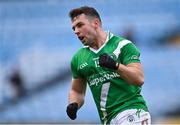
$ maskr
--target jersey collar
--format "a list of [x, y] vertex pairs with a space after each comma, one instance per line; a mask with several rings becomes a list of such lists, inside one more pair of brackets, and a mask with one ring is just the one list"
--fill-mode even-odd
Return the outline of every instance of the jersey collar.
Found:
[[[108, 34], [104, 43], [98, 50], [96, 50], [90, 47], [89, 48], [91, 51], [97, 54], [103, 47], [104, 49], [104, 47], [110, 39], [114, 36], [113, 33], [112, 33], [108, 31], [107, 32]], [[86, 45], [86, 47], [87, 47], [87, 46]]]

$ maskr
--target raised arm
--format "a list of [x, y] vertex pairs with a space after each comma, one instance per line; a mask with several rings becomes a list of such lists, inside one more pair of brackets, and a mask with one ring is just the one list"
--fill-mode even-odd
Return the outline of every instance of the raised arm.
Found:
[[118, 69], [116, 71], [124, 80], [130, 84], [138, 85], [139, 86], [143, 85], [144, 81], [144, 77], [143, 68], [141, 64], [142, 63], [131, 63], [126, 66], [122, 64], [119, 64]]
[[130, 63], [127, 65], [122, 64], [115, 61], [107, 54], [103, 54], [100, 56], [99, 63], [101, 67], [103, 67], [111, 69], [115, 71], [120, 75], [122, 79], [124, 79], [127, 83], [140, 86], [143, 85], [144, 81], [144, 76], [143, 69], [141, 63]]

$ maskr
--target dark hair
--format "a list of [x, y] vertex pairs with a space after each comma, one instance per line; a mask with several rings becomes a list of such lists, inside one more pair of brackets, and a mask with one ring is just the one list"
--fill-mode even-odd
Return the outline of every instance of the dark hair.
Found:
[[97, 10], [92, 7], [87, 6], [83, 6], [78, 8], [73, 9], [69, 12], [69, 16], [71, 19], [72, 20], [76, 17], [82, 14], [86, 14], [84, 15], [97, 18], [100, 20], [101, 23], [101, 19], [99, 13], [96, 11]]

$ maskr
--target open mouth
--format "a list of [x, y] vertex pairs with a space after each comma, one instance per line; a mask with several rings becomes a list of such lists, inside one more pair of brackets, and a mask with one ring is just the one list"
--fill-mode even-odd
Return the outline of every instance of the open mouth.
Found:
[[84, 37], [82, 36], [81, 37], [77, 37], [82, 41], [83, 41]]

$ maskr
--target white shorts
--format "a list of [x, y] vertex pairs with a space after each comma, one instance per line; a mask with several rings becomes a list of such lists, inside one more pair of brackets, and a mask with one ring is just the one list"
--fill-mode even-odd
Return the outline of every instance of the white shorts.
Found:
[[151, 123], [151, 117], [149, 113], [150, 112], [147, 112], [142, 109], [128, 109], [130, 110], [126, 110], [120, 113], [114, 118], [111, 120], [110, 125], [150, 125]]

